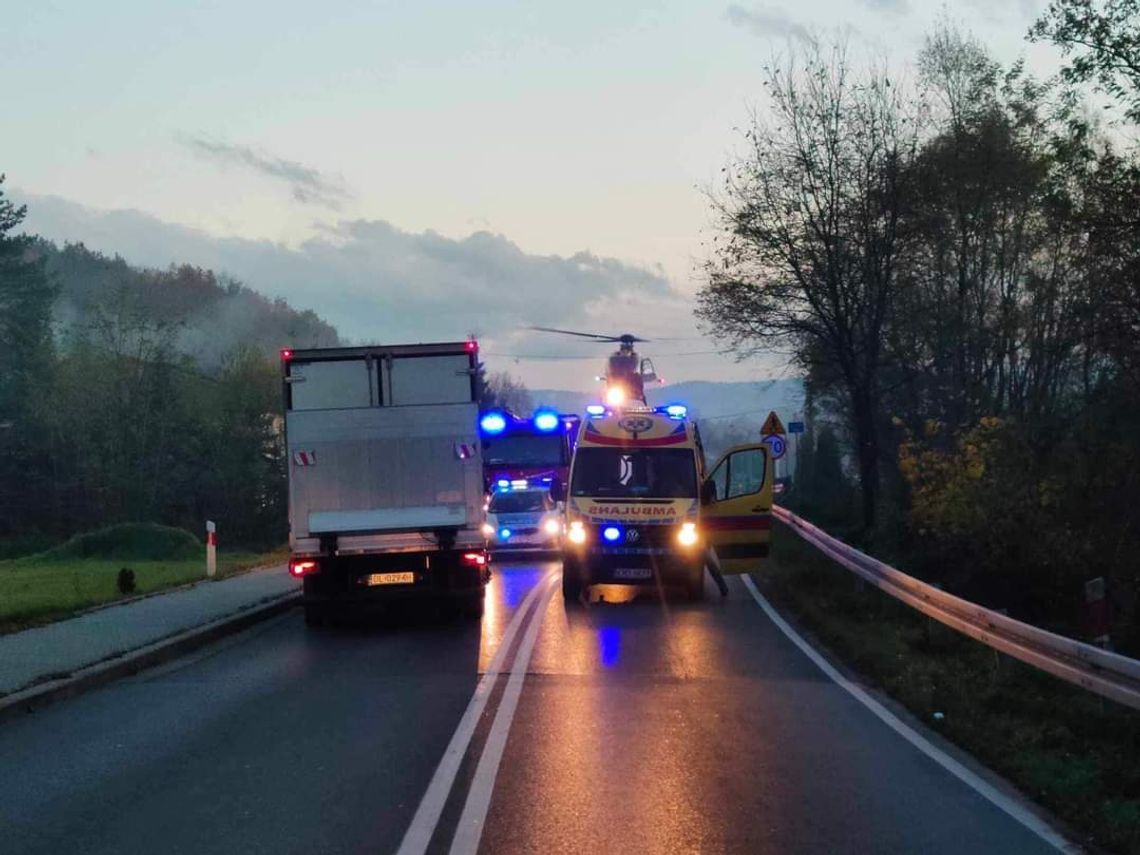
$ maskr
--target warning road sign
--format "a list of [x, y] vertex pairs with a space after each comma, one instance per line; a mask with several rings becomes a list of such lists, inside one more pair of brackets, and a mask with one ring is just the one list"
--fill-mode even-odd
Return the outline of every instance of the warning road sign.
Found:
[[762, 436], [781, 435], [785, 434], [784, 426], [780, 419], [774, 411], [771, 411], [762, 426], [760, 432]]

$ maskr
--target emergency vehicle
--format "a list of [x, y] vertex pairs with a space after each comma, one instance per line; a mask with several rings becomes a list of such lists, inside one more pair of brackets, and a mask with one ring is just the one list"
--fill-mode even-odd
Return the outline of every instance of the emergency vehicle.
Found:
[[521, 480], [534, 485], [545, 484], [548, 490], [556, 482], [564, 487], [581, 420], [577, 415], [561, 414], [552, 409], [540, 407], [527, 419], [502, 409], [489, 410], [480, 415], [479, 427], [485, 486], [488, 493], [504, 485], [510, 486]]
[[610, 409], [597, 405], [588, 408], [573, 459], [566, 498], [566, 529], [563, 545], [563, 595], [568, 600], [578, 599], [586, 586], [607, 583], [681, 587], [692, 600], [703, 597], [703, 576], [711, 547], [723, 574], [738, 574], [753, 571], [768, 554], [773, 490], [773, 462], [764, 444], [731, 447], [711, 468], [707, 468], [698, 429], [682, 404], [663, 407]]
[[561, 546], [563, 526], [561, 510], [551, 494], [549, 483], [531, 483], [525, 480], [504, 481], [496, 484], [488, 504], [487, 520], [483, 528], [488, 547], [497, 550], [558, 550]]

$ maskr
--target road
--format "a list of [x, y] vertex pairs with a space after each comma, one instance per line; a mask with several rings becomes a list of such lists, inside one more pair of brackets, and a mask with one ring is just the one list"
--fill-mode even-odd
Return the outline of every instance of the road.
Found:
[[421, 616], [392, 624], [313, 632], [295, 611], [189, 658], [0, 725], [0, 825], [4, 852], [306, 853], [337, 852], [455, 852], [1047, 852], [1055, 849], [903, 738], [820, 670], [768, 618], [739, 579], [730, 579], [730, 595], [722, 600], [708, 580], [706, 603], [664, 603], [654, 597], [565, 608], [558, 591], [556, 563], [497, 564], [482, 624]]

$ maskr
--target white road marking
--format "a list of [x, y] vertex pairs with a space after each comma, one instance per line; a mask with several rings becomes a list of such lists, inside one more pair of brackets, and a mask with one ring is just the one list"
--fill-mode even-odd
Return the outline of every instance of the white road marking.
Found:
[[741, 580], [752, 596], [768, 617], [816, 666], [910, 744], [1026, 828], [1060, 851], [1068, 853], [1080, 853], [1084, 851], [1068, 841], [1038, 816], [990, 784], [933, 744], [922, 735], [892, 713], [860, 687], [849, 680], [840, 673], [781, 617], [756, 587], [749, 575], [741, 575]]
[[499, 768], [539, 630], [544, 620], [545, 612], [555, 589], [551, 578], [532, 616], [514, 661], [510, 678], [499, 705], [471, 785], [450, 851], [451, 855], [473, 855], [477, 852]]
[[510, 621], [497, 650], [475, 691], [436, 769], [398, 850], [398, 855], [422, 855], [427, 849], [477, 725], [499, 676], [504, 670], [504, 660], [515, 636], [525, 620], [531, 605], [555, 576], [549, 572], [528, 593]]

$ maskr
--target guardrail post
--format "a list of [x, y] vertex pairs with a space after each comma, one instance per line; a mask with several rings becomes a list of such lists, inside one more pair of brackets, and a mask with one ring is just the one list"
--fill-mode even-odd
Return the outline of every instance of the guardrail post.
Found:
[[216, 524], [212, 521], [206, 521], [206, 574], [208, 578], [213, 578], [216, 574], [217, 565], [216, 548], [217, 543], [216, 530]]

